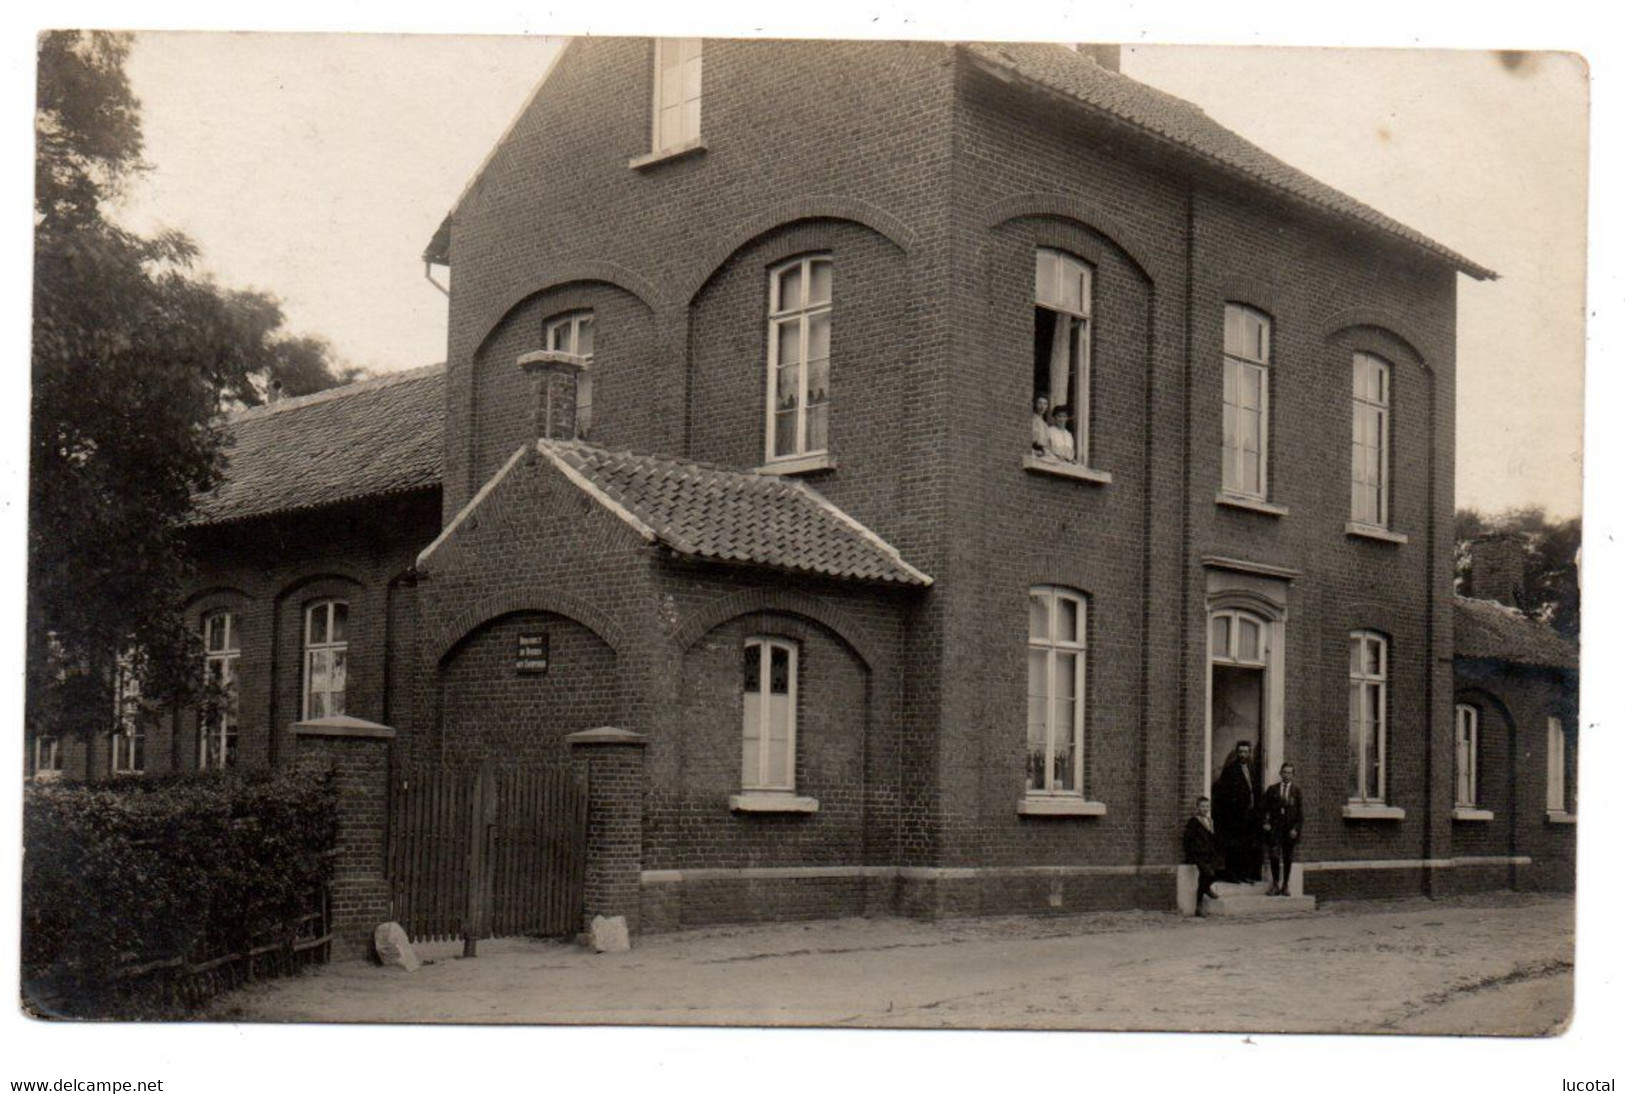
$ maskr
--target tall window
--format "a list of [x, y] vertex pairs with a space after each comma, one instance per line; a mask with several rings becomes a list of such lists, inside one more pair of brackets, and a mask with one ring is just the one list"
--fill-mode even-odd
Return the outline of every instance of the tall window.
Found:
[[700, 133], [701, 79], [701, 38], [684, 39], [660, 39], [656, 41], [654, 87], [652, 150], [658, 152], [672, 149], [699, 139]]
[[1354, 631], [1349, 637], [1349, 719], [1351, 771], [1350, 801], [1379, 803], [1385, 801], [1385, 763], [1388, 666], [1388, 644], [1386, 638], [1374, 632]]
[[1547, 721], [1547, 809], [1549, 813], [1562, 814], [1572, 814], [1577, 810], [1570, 773], [1570, 769], [1573, 759], [1563, 720], [1556, 716], [1548, 716]]
[[236, 762], [238, 730], [238, 663], [240, 655], [239, 622], [237, 615], [227, 610], [208, 614], [203, 621], [206, 693], [199, 735], [198, 767], [203, 769], [228, 766]]
[[347, 628], [348, 604], [340, 600], [323, 600], [312, 604], [306, 611], [305, 637], [303, 718], [308, 720], [345, 713], [345, 696], [348, 651]]
[[827, 254], [797, 258], [771, 271], [770, 289], [767, 450], [771, 461], [827, 452], [832, 277], [833, 263]]
[[[1088, 464], [1091, 376], [1092, 271], [1089, 266], [1062, 252], [1040, 248], [1036, 260], [1033, 371], [1034, 414], [1046, 415], [1050, 424], [1041, 454], [1050, 459]], [[1033, 441], [1035, 449], [1041, 447], [1036, 429]]]
[[1456, 779], [1455, 804], [1460, 807], [1475, 807], [1478, 801], [1479, 711], [1474, 707], [1467, 705], [1457, 705], [1455, 709], [1455, 765]]
[[795, 786], [794, 770], [795, 758], [798, 652], [794, 643], [772, 638], [752, 638], [746, 641], [744, 653], [743, 693], [742, 790], [793, 791]]
[[34, 779], [44, 781], [60, 778], [63, 771], [60, 739], [56, 735], [40, 734], [35, 736], [33, 741], [32, 772]]
[[140, 681], [132, 658], [128, 655], [121, 655], [116, 662], [114, 681], [114, 728], [111, 740], [111, 770], [116, 774], [136, 774], [144, 771], [145, 722], [141, 698]]
[[1370, 354], [1356, 353], [1353, 359], [1353, 412], [1351, 521], [1380, 528], [1389, 525], [1389, 479], [1391, 366], [1386, 362]]
[[589, 309], [566, 314], [548, 321], [544, 328], [545, 346], [547, 350], [573, 354], [585, 360], [586, 368], [577, 374], [575, 402], [575, 429], [577, 437], [586, 436], [591, 424], [593, 393], [592, 367], [594, 325], [593, 314]]
[[1224, 493], [1267, 501], [1269, 413], [1270, 320], [1260, 312], [1238, 305], [1225, 305], [1224, 340], [1222, 483]]
[[1087, 619], [1085, 598], [1075, 592], [1041, 585], [1030, 589], [1029, 603], [1027, 767], [1026, 788], [1029, 795], [1058, 794], [1082, 795], [1083, 771]]

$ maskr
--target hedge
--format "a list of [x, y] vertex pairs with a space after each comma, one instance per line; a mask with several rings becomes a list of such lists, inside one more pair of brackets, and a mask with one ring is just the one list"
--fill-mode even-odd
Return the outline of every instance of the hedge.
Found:
[[227, 771], [73, 784], [36, 784], [25, 790], [22, 940], [22, 976], [25, 1001], [39, 1014], [61, 1017], [157, 1017], [198, 1001], [196, 981], [199, 967], [291, 943], [296, 927], [318, 904], [330, 873], [337, 821], [336, 794], [329, 780], [320, 776]]

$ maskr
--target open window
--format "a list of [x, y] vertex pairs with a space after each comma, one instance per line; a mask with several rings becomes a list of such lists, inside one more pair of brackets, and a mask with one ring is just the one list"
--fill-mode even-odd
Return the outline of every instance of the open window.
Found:
[[1055, 250], [1039, 248], [1036, 261], [1032, 391], [1032, 455], [1061, 463], [1086, 465], [1089, 461], [1092, 282], [1092, 268], [1074, 257]]

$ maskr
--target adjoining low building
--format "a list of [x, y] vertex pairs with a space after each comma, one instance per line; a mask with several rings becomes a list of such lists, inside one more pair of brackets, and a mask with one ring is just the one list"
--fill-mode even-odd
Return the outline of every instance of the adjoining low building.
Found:
[[[1452, 632], [1473, 633], [1482, 610], [1452, 597], [1455, 278], [1491, 272], [1268, 155], [1186, 103], [1115, 72], [1109, 52], [1029, 45], [588, 39], [569, 44], [428, 246], [427, 262], [453, 266], [448, 364], [252, 411], [234, 420], [229, 481], [199, 505], [193, 538], [202, 576], [187, 606], [236, 705], [177, 715], [144, 744], [149, 768], [281, 763], [298, 722], [348, 714], [392, 726], [402, 767], [562, 764], [581, 731], [616, 726], [642, 749], [633, 815], [592, 851], [631, 871], [617, 907], [649, 929], [718, 921], [868, 913], [927, 915], [1174, 906], [1180, 824], [1240, 740], [1253, 744], [1261, 785], [1290, 758], [1307, 793], [1306, 888], [1321, 897], [1435, 891], [1572, 878], [1571, 830], [1533, 829], [1528, 805], [1498, 807], [1502, 741], [1527, 745], [1542, 697], [1496, 699], [1516, 652], [1462, 659]], [[1463, 799], [1452, 735], [1481, 667], [1474, 792]], [[1516, 769], [1547, 778], [1539, 754]]]

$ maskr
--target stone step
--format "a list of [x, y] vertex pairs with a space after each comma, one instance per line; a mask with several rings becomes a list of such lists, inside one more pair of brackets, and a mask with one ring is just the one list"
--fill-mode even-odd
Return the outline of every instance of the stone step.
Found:
[[1216, 899], [1202, 898], [1202, 911], [1209, 916], [1232, 916], [1298, 914], [1312, 913], [1316, 907], [1316, 898], [1312, 896], [1265, 896], [1262, 889], [1257, 893], [1222, 895]]

